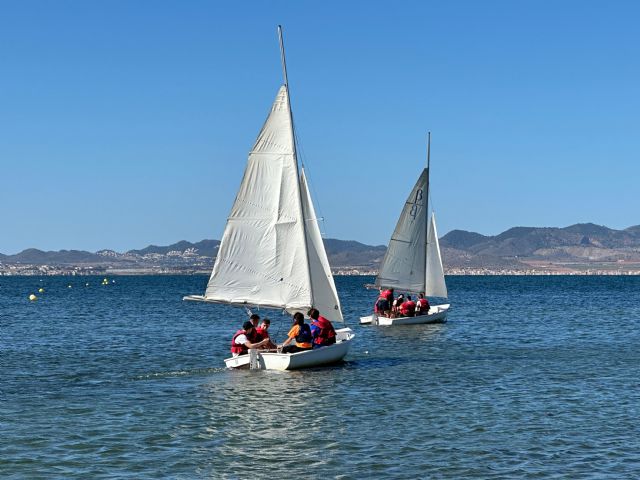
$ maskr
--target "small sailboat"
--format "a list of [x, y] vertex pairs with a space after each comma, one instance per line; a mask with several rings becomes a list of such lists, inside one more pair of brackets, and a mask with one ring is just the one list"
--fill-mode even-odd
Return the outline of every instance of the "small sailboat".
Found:
[[[427, 166], [421, 173], [406, 202], [389, 243], [375, 283], [375, 287], [388, 289], [392, 288], [397, 292], [416, 294], [422, 293], [427, 297], [448, 298], [434, 215], [428, 218], [430, 145], [430, 133], [428, 134]], [[425, 314], [407, 317], [392, 318], [375, 313], [359, 319], [361, 324], [396, 325], [435, 323], [445, 322], [450, 303], [431, 305]]]
[[[240, 306], [279, 309], [290, 313], [301, 312], [305, 315], [310, 307], [318, 309], [321, 315], [333, 322], [344, 322], [341, 308], [314, 209], [303, 166], [299, 169], [282, 34], [280, 25], [278, 29], [284, 79], [268, 116], [250, 153], [242, 181], [226, 225], [213, 269], [204, 295], [189, 295], [183, 299]], [[245, 367], [280, 370], [288, 370], [329, 364], [341, 361], [347, 353], [354, 337], [353, 331], [348, 328], [336, 329], [336, 344], [294, 353], [252, 350], [247, 354], [225, 359], [227, 367], [238, 368]]]

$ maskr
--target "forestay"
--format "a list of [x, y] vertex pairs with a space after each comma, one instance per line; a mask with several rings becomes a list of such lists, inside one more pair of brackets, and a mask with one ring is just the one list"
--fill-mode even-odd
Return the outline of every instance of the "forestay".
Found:
[[344, 322], [339, 300], [319, 227], [314, 207], [312, 202], [304, 169], [302, 169], [300, 184], [303, 210], [305, 221], [307, 246], [311, 279], [313, 306], [319, 310], [324, 317], [332, 321]]
[[424, 292], [426, 296], [447, 298], [448, 296], [440, 250], [438, 239], [434, 213], [432, 213], [427, 236], [427, 251], [426, 274], [426, 283]]
[[406, 202], [390, 241], [376, 281], [376, 286], [396, 289], [408, 292], [425, 292], [426, 243], [425, 241], [427, 216], [425, 211], [428, 192], [428, 171], [425, 167], [420, 176]]
[[283, 84], [278, 93], [270, 113], [250, 153], [242, 182], [227, 222], [213, 270], [205, 294], [205, 300], [228, 303], [242, 303], [283, 308], [289, 311], [303, 310], [312, 304], [309, 264], [307, 258], [302, 206], [294, 147], [287, 89]]

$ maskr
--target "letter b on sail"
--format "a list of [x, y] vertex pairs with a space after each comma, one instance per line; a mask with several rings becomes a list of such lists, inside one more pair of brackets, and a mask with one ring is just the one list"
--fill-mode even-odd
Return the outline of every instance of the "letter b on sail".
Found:
[[416, 192], [413, 204], [410, 211], [410, 216], [414, 219], [415, 219], [419, 209], [422, 205], [421, 200], [422, 202], [423, 196], [423, 190], [421, 189], [417, 189]]

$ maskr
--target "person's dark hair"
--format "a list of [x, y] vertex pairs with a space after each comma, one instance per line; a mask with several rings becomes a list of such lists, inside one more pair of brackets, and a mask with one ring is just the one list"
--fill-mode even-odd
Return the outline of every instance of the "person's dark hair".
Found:
[[311, 319], [317, 320], [319, 316], [319, 310], [315, 308], [310, 308], [307, 314]]
[[243, 325], [243, 329], [246, 331], [251, 329], [254, 328], [252, 323], [250, 322], [252, 321], [245, 321]]
[[422, 298], [424, 298], [424, 294], [422, 293], [420, 293], [419, 296], [420, 300]]
[[302, 325], [304, 322], [304, 315], [301, 313], [300, 312], [296, 312], [293, 317], [293, 323], [298, 325]]
[[410, 295], [408, 295], [407, 298], [408, 301], [411, 301], [412, 299]]
[[264, 318], [263, 321], [263, 323], [267, 324], [265, 325], [270, 325], [270, 323], [271, 323], [269, 318]]
[[260, 318], [261, 317], [257, 314], [253, 314], [250, 316], [250, 320], [259, 320]]

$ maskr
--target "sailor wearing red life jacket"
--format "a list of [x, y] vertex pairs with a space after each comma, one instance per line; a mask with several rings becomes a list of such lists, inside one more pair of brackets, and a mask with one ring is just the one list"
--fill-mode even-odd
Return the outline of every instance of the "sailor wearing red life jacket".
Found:
[[256, 327], [256, 334], [257, 340], [262, 340], [266, 338], [269, 338], [268, 329], [270, 325], [270, 320], [266, 317], [262, 322], [261, 326], [260, 327]]
[[[379, 296], [374, 305], [374, 313], [379, 314], [384, 314], [391, 310], [391, 304], [388, 299], [389, 294], [390, 294], [389, 290], [383, 290], [381, 287]], [[391, 293], [391, 297], [393, 296]]]
[[257, 337], [256, 331], [251, 321], [246, 321], [243, 325], [243, 329], [238, 331], [233, 335], [231, 343], [231, 351], [234, 357], [248, 353], [248, 349], [261, 347], [269, 341], [268, 339], [260, 340]]
[[270, 328], [270, 321], [268, 318], [264, 318], [260, 327], [256, 328], [256, 341], [268, 340], [264, 346], [267, 348], [276, 348], [276, 346], [271, 340], [268, 331], [269, 326]]
[[313, 340], [313, 348], [317, 348], [330, 345], [336, 343], [336, 332], [331, 322], [327, 319], [319, 314], [318, 310], [312, 307], [308, 312], [308, 314], [311, 319], [311, 329]]
[[386, 290], [381, 294], [386, 298], [389, 303], [389, 305], [392, 305], [393, 304], [394, 296], [394, 290], [395, 289], [391, 288]]
[[411, 296], [407, 296], [407, 300], [401, 304], [400, 309], [400, 314], [404, 317], [412, 317], [415, 315], [416, 303], [412, 301]]
[[424, 315], [428, 314], [430, 307], [430, 305], [428, 301], [424, 296], [424, 294], [420, 293], [419, 296], [416, 306], [416, 315]]

